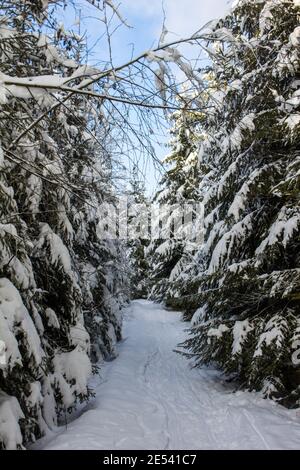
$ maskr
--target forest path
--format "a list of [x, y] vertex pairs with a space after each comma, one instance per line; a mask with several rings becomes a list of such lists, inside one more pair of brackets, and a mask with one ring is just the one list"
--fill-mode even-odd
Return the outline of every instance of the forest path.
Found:
[[82, 410], [82, 414], [57, 433], [40, 440], [34, 447], [41, 449], [221, 449], [245, 449], [300, 448], [300, 418], [298, 411], [285, 409], [269, 401], [263, 400], [258, 394], [243, 392], [231, 393], [230, 386], [223, 383], [218, 372], [208, 369], [191, 369], [186, 358], [174, 352], [177, 344], [185, 338], [187, 324], [181, 321], [179, 313], [165, 310], [161, 305], [137, 299], [125, 310], [124, 339], [119, 346], [119, 355], [117, 359], [104, 365], [101, 371], [101, 382], [96, 385], [96, 398]]

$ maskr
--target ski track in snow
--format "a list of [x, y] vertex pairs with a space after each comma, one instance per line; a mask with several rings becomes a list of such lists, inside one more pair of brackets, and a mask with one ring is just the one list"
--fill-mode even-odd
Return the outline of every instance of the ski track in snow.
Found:
[[40, 440], [32, 447], [36, 449], [104, 449], [116, 450], [135, 449], [169, 450], [190, 449], [298, 449], [300, 444], [300, 421], [299, 412], [285, 409], [268, 400], [263, 400], [258, 393], [238, 392], [232, 393], [231, 386], [223, 382], [218, 371], [207, 369], [191, 369], [186, 358], [174, 352], [174, 348], [186, 337], [186, 323], [181, 322], [179, 313], [165, 310], [161, 305], [142, 300], [136, 300], [125, 310], [124, 339], [119, 346], [119, 357], [114, 361], [104, 364], [101, 371], [101, 379], [93, 378], [96, 396], [67, 427], [63, 426], [56, 433], [52, 433]]

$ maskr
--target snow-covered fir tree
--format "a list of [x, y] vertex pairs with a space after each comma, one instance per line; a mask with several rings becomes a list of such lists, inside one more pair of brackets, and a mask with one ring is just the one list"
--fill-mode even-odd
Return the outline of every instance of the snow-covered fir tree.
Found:
[[[183, 219], [184, 210], [188, 210], [188, 205], [193, 209], [193, 203], [198, 200], [199, 167], [197, 156], [198, 143], [201, 138], [199, 127], [204, 114], [200, 112], [183, 109], [172, 113], [170, 119], [172, 123], [170, 146], [171, 151], [164, 161], [168, 168], [160, 183], [160, 188], [156, 194], [153, 201], [158, 207], [159, 212], [157, 222], [158, 233], [147, 248], [147, 252], [150, 260], [150, 297], [155, 299], [168, 301], [172, 294], [175, 282], [193, 254], [194, 244], [185, 240], [189, 233], [189, 226], [179, 227]], [[195, 97], [190, 97], [186, 94], [185, 101], [190, 107]]]
[[134, 165], [129, 183], [129, 188], [125, 192], [128, 215], [128, 250], [127, 254], [130, 266], [130, 296], [132, 299], [147, 298], [148, 294], [148, 287], [149, 265], [147, 257], [147, 248], [149, 244], [149, 202], [146, 196], [145, 184], [141, 179], [139, 172], [138, 167]]
[[[111, 202], [114, 198], [109, 171], [109, 142], [105, 141], [107, 135], [101, 122], [101, 114], [96, 101], [74, 95], [60, 107], [53, 107], [64, 96], [58, 92], [51, 93], [45, 86], [61, 83], [62, 77], [76, 77], [91, 73], [86, 66], [80, 66], [80, 45], [78, 39], [54, 24], [52, 37], [43, 34], [43, 23], [47, 21], [46, 1], [1, 1], [0, 34], [1, 71], [0, 78], [1, 123], [0, 128], [0, 199], [1, 203], [0, 228], [0, 341], [1, 350], [0, 373], [0, 448], [12, 449], [34, 440], [55, 424], [59, 416], [73, 408], [78, 400], [85, 400], [89, 397], [88, 379], [92, 370], [91, 360], [114, 355], [114, 344], [121, 336], [120, 306], [122, 275], [120, 249], [115, 242], [97, 239], [98, 212], [96, 207], [104, 200]], [[36, 88], [23, 86], [28, 80], [40, 84]]]
[[218, 23], [210, 35], [209, 47], [213, 63], [211, 72], [220, 87], [211, 97], [211, 110], [204, 125], [207, 137], [201, 146], [199, 158], [210, 170], [202, 179], [199, 190], [204, 196], [205, 218], [205, 241], [197, 256], [198, 266], [193, 266], [189, 292], [185, 291], [181, 301], [193, 311], [191, 337], [184, 343], [198, 365], [214, 362], [227, 372], [234, 374], [246, 388], [259, 390], [287, 405], [300, 404], [299, 365], [295, 357], [299, 348], [300, 316], [300, 243], [299, 239], [300, 217], [299, 197], [300, 133], [299, 95], [300, 7], [298, 0], [239, 0], [230, 14]]

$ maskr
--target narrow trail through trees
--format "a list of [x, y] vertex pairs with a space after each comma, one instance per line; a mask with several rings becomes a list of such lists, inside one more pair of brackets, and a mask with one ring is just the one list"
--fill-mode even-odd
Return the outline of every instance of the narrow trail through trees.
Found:
[[300, 440], [300, 419], [295, 410], [288, 410], [262, 398], [258, 395], [245, 392], [232, 393], [231, 386], [223, 383], [218, 372], [206, 369], [198, 370], [189, 368], [186, 359], [173, 351], [178, 343], [184, 339], [186, 324], [181, 321], [179, 313], [164, 310], [160, 305], [147, 301], [140, 300], [132, 302], [125, 312], [124, 339], [119, 348], [120, 354], [116, 360], [105, 364], [101, 372], [101, 383], [96, 386], [96, 398], [83, 410], [81, 415], [58, 433], [41, 440], [34, 447], [46, 449], [224, 449], [247, 449], [298, 448]]

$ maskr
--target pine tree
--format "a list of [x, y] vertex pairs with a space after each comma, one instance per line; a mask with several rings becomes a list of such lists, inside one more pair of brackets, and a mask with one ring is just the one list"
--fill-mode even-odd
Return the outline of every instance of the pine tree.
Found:
[[200, 159], [210, 170], [201, 181], [200, 190], [204, 196], [205, 218], [205, 242], [198, 254], [198, 271], [192, 281], [190, 291], [182, 299], [194, 312], [191, 335], [185, 344], [198, 365], [213, 362], [229, 373], [234, 373], [241, 383], [250, 389], [263, 390], [265, 395], [279, 399], [286, 405], [299, 405], [299, 365], [291, 359], [299, 346], [300, 283], [299, 234], [300, 223], [299, 192], [299, 146], [300, 142], [299, 85], [299, 50], [300, 40], [299, 19], [299, 3], [292, 0], [265, 0], [261, 1], [239, 0], [231, 13], [219, 22], [211, 34], [210, 46], [213, 56], [212, 73], [220, 88], [211, 98], [212, 109], [204, 125], [207, 136], [200, 150]]

